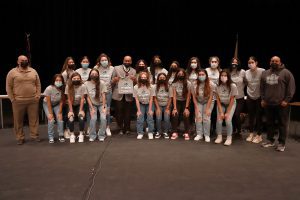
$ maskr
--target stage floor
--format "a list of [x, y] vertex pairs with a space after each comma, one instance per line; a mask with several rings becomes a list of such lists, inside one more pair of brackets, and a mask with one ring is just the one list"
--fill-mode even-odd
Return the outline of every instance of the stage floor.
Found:
[[[232, 200], [257, 199], [277, 199], [292, 200], [299, 199], [300, 189], [300, 143], [292, 138], [288, 138], [286, 152], [277, 152], [272, 148], [263, 148], [259, 145], [249, 143], [244, 140], [234, 140], [232, 146], [228, 147], [221, 144], [189, 141], [180, 138], [175, 141], [162, 139], [149, 140], [145, 138], [137, 141], [135, 134], [127, 135], [120, 135], [114, 134], [103, 142], [89, 142], [70, 144], [70, 142], [49, 144], [47, 138], [47, 125], [40, 125], [41, 143], [27, 142], [22, 146], [17, 145], [11, 129], [0, 129], [0, 200], [27, 199], [50, 200], [57, 199], [61, 200], [66, 199], [75, 200], [84, 199], [101, 200], [116, 200], [177, 199], [228, 199]], [[25, 131], [28, 139], [28, 130], [26, 126]]]

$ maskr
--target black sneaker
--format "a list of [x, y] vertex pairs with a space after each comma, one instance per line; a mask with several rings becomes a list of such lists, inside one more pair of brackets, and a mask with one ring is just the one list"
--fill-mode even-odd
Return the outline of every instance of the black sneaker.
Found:
[[155, 137], [157, 139], [159, 139], [161, 136], [162, 135], [158, 132], [156, 132]]
[[65, 140], [63, 136], [59, 136], [59, 141], [61, 142], [65, 142]]

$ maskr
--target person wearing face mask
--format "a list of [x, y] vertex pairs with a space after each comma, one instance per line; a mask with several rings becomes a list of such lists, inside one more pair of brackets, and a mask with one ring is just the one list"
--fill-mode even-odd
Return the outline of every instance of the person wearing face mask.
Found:
[[180, 68], [180, 65], [178, 61], [172, 61], [172, 62], [169, 69], [167, 76], [167, 78], [169, 86], [171, 86], [175, 78], [176, 73], [177, 73]]
[[136, 71], [136, 77], [138, 78], [140, 73], [143, 72], [147, 71], [148, 73], [148, 67], [147, 62], [143, 59], [139, 59], [136, 63], [135, 67]]
[[71, 75], [65, 90], [65, 94], [67, 95], [68, 103], [68, 115], [67, 113], [68, 121], [68, 126], [70, 130], [70, 143], [75, 143], [75, 139], [76, 139], [74, 131], [74, 126], [75, 118], [78, 118], [79, 124], [79, 130], [80, 132], [78, 138], [78, 142], [84, 142], [84, 135], [83, 135], [85, 123], [85, 114], [84, 107], [85, 97], [87, 93], [87, 91], [86, 87], [82, 82], [82, 80], [80, 74], [76, 72], [75, 72]]
[[228, 146], [232, 144], [232, 134], [233, 130], [232, 125], [232, 118], [235, 111], [236, 105], [236, 101], [235, 97], [236, 97], [238, 93], [236, 85], [232, 82], [229, 71], [224, 70], [220, 72], [219, 84], [216, 89], [217, 111], [217, 120], [216, 129], [217, 137], [215, 141], [216, 144], [222, 143], [223, 139], [222, 138], [222, 126], [224, 119], [226, 123], [226, 130], [227, 136], [226, 140], [224, 144], [226, 146]]
[[138, 78], [138, 83], [134, 86], [133, 95], [135, 99], [137, 110], [137, 121], [136, 125], [137, 129], [137, 139], [142, 139], [144, 134], [143, 130], [145, 114], [147, 116], [147, 120], [146, 118], [148, 129], [148, 139], [153, 139], [154, 124], [152, 106], [153, 102], [153, 98], [155, 95], [154, 89], [152, 85], [150, 83], [149, 77], [149, 73], [147, 72], [141, 72]]
[[[260, 85], [262, 73], [266, 70], [265, 69], [258, 67], [258, 63], [257, 59], [253, 56], [251, 56], [248, 60], [248, 67], [249, 69], [245, 72], [245, 76], [247, 88], [246, 90], [247, 92], [247, 97], [246, 102], [249, 119], [249, 129], [250, 133], [246, 139], [246, 141], [255, 143], [259, 143], [262, 142], [262, 117], [261, 117], [263, 114], [261, 104]], [[255, 136], [255, 132], [257, 133]]]
[[9, 98], [12, 104], [13, 113], [14, 121], [14, 130], [16, 137], [18, 145], [22, 145], [25, 141], [25, 136], [23, 130], [23, 123], [25, 114], [27, 113], [29, 122], [30, 136], [31, 140], [40, 142], [38, 130], [39, 122], [39, 116], [38, 112], [39, 108], [39, 100], [41, 93], [41, 85], [38, 73], [31, 67], [27, 57], [23, 55], [20, 55], [17, 60], [17, 66], [9, 71], [6, 78], [6, 91]]
[[246, 79], [245, 78], [245, 70], [241, 68], [240, 60], [237, 58], [232, 58], [231, 61], [231, 65], [229, 68], [231, 79], [236, 85], [238, 90], [238, 93], [236, 97], [236, 108], [233, 117], [233, 135], [237, 138], [242, 138], [241, 131], [242, 124], [240, 115], [244, 108], [245, 100], [244, 98], [245, 96], [244, 92]]
[[261, 80], [261, 105], [265, 110], [267, 125], [267, 142], [262, 143], [263, 147], [275, 147], [275, 137], [274, 139], [275, 132], [274, 128], [276, 119], [278, 122], [278, 127], [279, 131], [278, 144], [275, 149], [282, 152], [285, 150], [285, 146], [287, 134], [288, 121], [289, 117], [289, 103], [292, 99], [294, 95], [296, 89], [294, 76], [285, 66], [281, 61], [280, 57], [276, 56], [273, 56], [270, 61], [270, 69], [263, 72]]
[[82, 79], [83, 82], [87, 81], [88, 77], [89, 79], [89, 74], [91, 70], [89, 67], [90, 63], [89, 58], [86, 56], [85, 56], [80, 60], [81, 66], [82, 67], [76, 70], [75, 71], [79, 73], [81, 75]]
[[62, 112], [65, 99], [64, 88], [64, 80], [62, 75], [60, 74], [55, 74], [52, 80], [51, 86], [50, 84], [45, 90], [44, 93], [43, 108], [48, 120], [48, 135], [49, 143], [54, 143], [54, 133], [55, 119], [56, 117], [57, 125], [57, 131], [59, 136], [58, 140], [61, 142], [65, 142], [63, 130], [64, 123], [63, 121]]
[[[156, 107], [156, 125], [157, 131], [154, 138], [159, 139], [162, 134], [165, 139], [169, 139], [169, 133], [171, 125], [170, 122], [170, 109], [172, 101], [173, 95], [173, 89], [171, 85], [170, 87], [167, 81], [167, 76], [163, 73], [159, 73], [161, 74], [158, 74], [157, 82], [154, 87], [155, 92], [156, 94], [154, 98], [154, 100]], [[164, 127], [162, 127], [162, 116], [164, 119]]]
[[149, 68], [148, 66], [148, 69], [150, 73], [151, 74], [150, 79], [151, 84], [155, 84], [157, 79], [157, 75], [160, 73], [165, 73], [167, 76], [168, 72], [164, 67], [163, 68], [161, 57], [158, 55], [154, 55], [156, 56], [153, 56], [150, 66]]
[[[103, 142], [105, 139], [105, 134], [107, 122], [106, 119], [106, 94], [107, 90], [106, 85], [99, 77], [100, 77], [99, 71], [96, 69], [92, 69], [89, 75], [89, 76], [88, 80], [83, 84], [86, 86], [87, 92], [87, 100], [89, 107], [89, 113], [91, 118], [90, 121], [90, 126], [89, 124], [90, 130], [89, 141], [92, 142], [98, 137], [99, 141]], [[100, 118], [100, 128], [98, 132], [98, 134], [96, 134], [96, 130], [97, 114], [99, 110]]]
[[[121, 79], [129, 81], [130, 79], [132, 82], [134, 86], [136, 82], [136, 71], [135, 69], [131, 67], [132, 63], [132, 59], [131, 56], [126, 55], [123, 59], [123, 64], [118, 66], [115, 66], [114, 69], [112, 77], [112, 83], [113, 89], [112, 100], [113, 98], [115, 104], [115, 108], [116, 118], [119, 129], [119, 134], [130, 134], [130, 125], [133, 99], [132, 93], [130, 92], [126, 94], [120, 93], [118, 84]], [[132, 91], [133, 93], [133, 89], [132, 87]]]
[[[215, 84], [215, 88], [219, 83], [219, 76], [221, 68], [220, 67], [220, 61], [219, 57], [215, 56], [213, 56], [209, 58], [209, 67], [206, 68], [207, 73], [210, 80], [211, 81]], [[217, 104], [215, 103], [216, 99], [215, 94], [214, 92], [213, 99], [213, 109], [211, 115], [211, 132], [210, 136], [213, 137], [216, 135], [216, 130], [217, 112]]]
[[198, 72], [198, 77], [196, 85], [196, 87], [192, 87], [192, 96], [195, 109], [196, 131], [197, 135], [193, 140], [198, 141], [202, 139], [204, 134], [205, 140], [205, 142], [210, 142], [210, 135], [211, 115], [212, 109], [213, 107], [212, 100], [215, 87], [214, 83], [209, 80], [206, 70], [202, 69], [201, 68]]
[[62, 75], [64, 79], [64, 82], [67, 83], [69, 78], [73, 72], [74, 72], [76, 67], [75, 64], [74, 59], [71, 57], [67, 57], [64, 62], [61, 72]]
[[111, 62], [110, 58], [107, 54], [103, 53], [101, 53], [97, 59], [97, 65], [93, 68], [98, 70], [100, 75], [100, 80], [104, 82], [106, 86], [107, 90], [106, 95], [106, 112], [106, 119], [107, 123], [106, 127], [106, 131], [105, 131], [107, 136], [111, 136], [110, 123], [111, 125], [111, 112], [112, 92], [112, 79], [114, 68], [115, 67], [111, 66]]
[[178, 138], [178, 128], [181, 116], [183, 116], [184, 128], [184, 133], [183, 135], [185, 140], [190, 140], [190, 125], [189, 120], [190, 110], [189, 112], [191, 93], [191, 87], [192, 87], [191, 83], [187, 80], [187, 76], [185, 70], [180, 68], [176, 75], [176, 77], [172, 85], [173, 91], [173, 107], [171, 123], [172, 123], [172, 134], [171, 139], [175, 140], [176, 139]]

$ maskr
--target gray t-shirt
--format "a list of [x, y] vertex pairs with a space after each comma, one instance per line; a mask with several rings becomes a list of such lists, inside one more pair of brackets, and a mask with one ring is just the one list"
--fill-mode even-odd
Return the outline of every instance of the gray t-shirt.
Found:
[[227, 85], [222, 84], [217, 86], [216, 91], [216, 92], [220, 99], [221, 103], [226, 104], [224, 105], [228, 105], [230, 102], [230, 97], [232, 96], [236, 96], [238, 93], [237, 89], [236, 84], [232, 83], [231, 86], [231, 91], [229, 91], [229, 87], [228, 89]]
[[244, 98], [245, 94], [244, 95], [245, 83], [244, 84], [245, 76], [245, 70], [241, 69], [240, 71], [235, 71], [237, 72], [232, 71], [231, 73], [231, 77], [232, 81], [236, 84], [238, 91], [238, 96], [237, 94], [236, 99], [239, 99]]
[[[80, 105], [80, 101], [82, 96], [86, 94], [87, 94], [86, 86], [83, 84], [77, 87], [74, 87], [74, 93], [75, 95], [73, 105], [75, 106]], [[67, 85], [65, 90], [65, 94], [68, 95], [68, 85]]]
[[262, 68], [258, 68], [254, 71], [250, 70], [250, 69], [246, 71], [245, 75], [247, 84], [247, 93], [248, 97], [254, 100], [260, 98], [260, 85], [262, 74], [262, 73], [266, 70]]
[[169, 85], [170, 86], [171, 86], [175, 78], [176, 73], [175, 73], [170, 76], [168, 81]]
[[149, 104], [150, 100], [150, 97], [155, 96], [154, 88], [151, 84], [149, 88], [145, 87], [147, 86], [141, 86], [139, 89], [138, 85], [135, 85], [134, 88], [133, 93], [133, 97], [137, 97], [140, 103], [143, 104]]
[[74, 71], [75, 70], [69, 70], [69, 77], [66, 69], [62, 74], [62, 75], [64, 79], [65, 84], [67, 84], [67, 82], [70, 77]]
[[193, 96], [194, 94], [197, 100], [200, 104], [204, 104], [207, 103], [210, 95], [214, 95], [215, 90], [216, 88], [215, 89], [215, 84], [211, 81], [210, 80], [210, 85], [211, 91], [209, 96], [205, 97], [204, 96], [204, 89], [205, 83], [200, 83], [199, 88], [199, 95], [196, 94], [197, 90], [197, 85], [193, 87], [192, 86], [192, 90]]
[[193, 84], [191, 85], [196, 85], [197, 83], [198, 76], [196, 72], [194, 71], [193, 70], [189, 76], [188, 80]]
[[154, 88], [154, 90], [156, 94], [156, 98], [158, 102], [159, 105], [162, 106], [167, 106], [169, 98], [172, 98], [173, 96], [173, 89], [170, 85], [167, 92], [164, 86], [160, 86], [159, 90], [157, 92], [157, 85], [155, 85]]
[[[159, 69], [155, 69], [155, 84], [157, 79], [158, 74], [163, 73], [166, 75], [168, 74], [168, 72], [165, 68], [161, 68]], [[152, 75], [150, 69], [150, 67], [148, 67], [148, 70], [150, 74], [150, 79], [152, 83]], [[152, 84], [154, 84], [153, 82]]]
[[218, 69], [214, 70], [213, 70], [209, 67], [210, 68], [206, 68], [206, 69], [208, 76], [213, 83], [217, 85], [218, 85], [219, 81], [219, 77], [220, 73]]
[[90, 98], [92, 102], [93, 105], [98, 105], [96, 106], [102, 105], [103, 101], [102, 103], [102, 97], [103, 93], [106, 93], [107, 91], [107, 89], [105, 83], [102, 81], [100, 81], [100, 92], [99, 99], [97, 99], [95, 98], [96, 94], [96, 85], [90, 81], [88, 81], [83, 84], [85, 85], [87, 90], [87, 94]]
[[112, 89], [111, 82], [114, 69], [114, 67], [112, 66], [106, 67], [106, 68], [102, 66], [100, 66], [100, 67], [96, 65], [94, 68], [98, 70], [100, 75], [100, 80], [102, 80], [105, 84], [107, 88], [107, 92], [112, 92]]
[[[183, 101], [185, 101], [187, 97], [186, 94], [184, 97], [183, 94], [183, 83], [178, 81], [177, 82], [172, 84], [172, 87], [175, 89], [176, 93], [176, 100]], [[187, 88], [189, 92], [191, 89], [191, 84], [188, 80], [187, 83]], [[173, 95], [175, 95], [174, 93]]]
[[88, 80], [89, 74], [91, 70], [90, 68], [84, 69], [85, 68], [80, 68], [75, 71], [78, 72], [81, 76], [82, 81], [85, 82]]
[[[48, 96], [50, 97], [51, 105], [53, 106], [59, 104], [61, 99], [61, 91], [56, 88], [55, 86], [51, 85], [49, 85], [45, 90], [43, 94], [45, 95], [43, 96]], [[43, 101], [46, 102], [46, 97], [44, 97]]]

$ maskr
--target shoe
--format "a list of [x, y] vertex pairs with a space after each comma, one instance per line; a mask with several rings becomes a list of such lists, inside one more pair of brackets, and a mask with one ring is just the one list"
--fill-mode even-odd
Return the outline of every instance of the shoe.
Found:
[[69, 129], [65, 129], [64, 132], [64, 138], [69, 139], [70, 138], [70, 134]]
[[90, 143], [91, 142], [94, 142], [95, 140], [95, 138], [89, 138]]
[[119, 135], [123, 135], [124, 133], [121, 129], [119, 132]]
[[174, 140], [178, 138], [178, 133], [173, 133], [171, 137], [172, 140]]
[[203, 137], [202, 135], [197, 135], [194, 139], [196, 141], [198, 141], [204, 138]]
[[247, 136], [246, 141], [250, 142], [253, 141], [254, 137], [254, 134], [252, 133], [250, 133], [248, 137]]
[[101, 142], [104, 142], [105, 138], [106, 137], [103, 137], [99, 138], [100, 143]]
[[224, 144], [226, 146], [230, 146], [232, 143], [232, 136], [227, 136], [226, 140]]
[[222, 141], [222, 136], [223, 135], [219, 134], [218, 133], [217, 138], [215, 141], [216, 144], [220, 144]]
[[153, 133], [148, 133], [148, 139], [151, 140], [153, 139]]
[[84, 136], [82, 132], [81, 131], [78, 137], [78, 142], [82, 143], [83, 141], [84, 143]]
[[262, 142], [263, 138], [262, 140], [262, 135], [256, 135], [252, 141], [254, 143], [258, 143]]
[[85, 135], [87, 137], [89, 137], [90, 133], [90, 127], [88, 127]]
[[184, 133], [183, 135], [185, 140], [190, 140], [189, 134], [188, 133]]
[[210, 137], [209, 136], [205, 136], [205, 142], [210, 142]]
[[50, 144], [54, 143], [54, 139], [52, 138], [50, 138], [49, 141]]
[[70, 143], [75, 143], [75, 138], [76, 138], [74, 134], [75, 133], [71, 133], [70, 138]]
[[155, 138], [158, 139], [162, 136], [161, 135], [158, 131], [155, 135]]
[[285, 145], [281, 144], [278, 144], [276, 148], [276, 150], [281, 152], [285, 151]]
[[269, 147], [274, 147], [275, 146], [275, 142], [271, 142], [270, 141], [262, 143], [262, 147], [268, 148]]
[[163, 133], [163, 135], [165, 139], [169, 139], [169, 137], [168, 133]]
[[106, 129], [106, 134], [107, 136], [111, 136], [112, 135], [111, 132], [110, 128], [108, 126]]
[[22, 145], [26, 142], [24, 141], [26, 140], [22, 139], [17, 141], [17, 145]]
[[130, 131], [126, 131], [125, 133], [126, 135], [130, 135], [132, 133]]
[[40, 142], [41, 141], [39, 137], [35, 138], [31, 138], [31, 141], [34, 142]]
[[138, 134], [137, 139], [139, 140], [143, 138], [143, 134]]
[[59, 136], [59, 141], [61, 142], [65, 142], [65, 140], [63, 136]]

